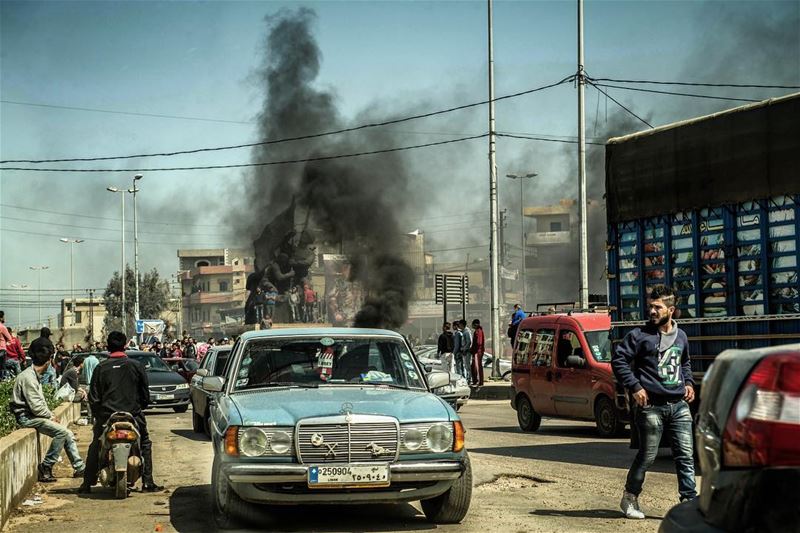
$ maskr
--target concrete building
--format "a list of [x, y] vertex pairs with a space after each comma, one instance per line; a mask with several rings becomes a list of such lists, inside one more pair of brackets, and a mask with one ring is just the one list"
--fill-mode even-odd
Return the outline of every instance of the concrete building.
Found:
[[76, 298], [74, 308], [72, 299], [65, 299], [61, 301], [61, 310], [58, 316], [58, 328], [63, 331], [69, 331], [78, 330], [80, 333], [72, 343], [84, 342], [84, 336], [89, 336], [91, 340], [103, 340], [103, 330], [106, 313], [105, 303], [102, 294], [93, 298]]
[[253, 255], [250, 251], [225, 248], [221, 249], [182, 249], [177, 252], [180, 269], [182, 320], [182, 328], [197, 336], [209, 335], [222, 333], [221, 323], [223, 315], [228, 320], [236, 320], [243, 311], [247, 296], [246, 285], [246, 277], [254, 271]]

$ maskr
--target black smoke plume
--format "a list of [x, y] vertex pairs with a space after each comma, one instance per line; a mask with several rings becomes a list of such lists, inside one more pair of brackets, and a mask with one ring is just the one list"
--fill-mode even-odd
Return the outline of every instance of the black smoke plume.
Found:
[[[398, 328], [406, 322], [408, 303], [414, 288], [414, 272], [402, 257], [401, 234], [396, 215], [402, 212], [409, 182], [408, 173], [402, 159], [393, 153], [365, 157], [311, 162], [304, 165], [289, 165], [278, 167], [262, 167], [251, 176], [246, 192], [255, 221], [253, 235], [295, 199], [299, 210], [306, 212], [311, 226], [319, 230], [326, 242], [339, 244], [352, 263], [351, 280], [363, 284], [367, 294], [365, 305], [356, 318], [357, 326]], [[265, 19], [269, 28], [264, 61], [258, 75], [266, 90], [266, 99], [259, 119], [261, 138], [271, 139], [339, 129], [344, 125], [335, 106], [335, 95], [314, 87], [323, 57], [311, 30], [316, 16], [312, 10], [302, 8], [294, 11], [286, 10]], [[392, 146], [394, 142], [388, 133], [371, 131], [367, 134], [351, 134], [323, 137], [313, 140], [262, 146], [254, 150], [254, 161], [274, 160], [285, 157], [296, 159], [379, 149]]]

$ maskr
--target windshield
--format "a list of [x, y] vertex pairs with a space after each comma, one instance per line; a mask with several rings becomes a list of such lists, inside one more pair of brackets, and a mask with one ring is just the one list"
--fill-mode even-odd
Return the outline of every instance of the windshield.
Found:
[[142, 364], [147, 372], [171, 372], [172, 370], [155, 354], [151, 355], [147, 354], [128, 355], [130, 358], [135, 360]]
[[425, 385], [408, 349], [402, 341], [388, 338], [296, 338], [256, 339], [247, 343], [243, 352], [235, 383], [236, 390], [258, 387], [283, 385], [316, 386], [327, 384], [365, 384], [425, 389]]
[[588, 344], [596, 361], [601, 362], [610, 362], [612, 355], [612, 345], [609, 330], [601, 330], [597, 331], [588, 331], [584, 332]]

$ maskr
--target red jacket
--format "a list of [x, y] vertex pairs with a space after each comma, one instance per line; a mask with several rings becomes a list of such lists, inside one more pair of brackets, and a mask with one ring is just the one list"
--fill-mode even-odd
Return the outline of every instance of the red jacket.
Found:
[[7, 349], [7, 359], [15, 359], [21, 361], [25, 361], [25, 351], [18, 337], [14, 337], [11, 341], [7, 342], [6, 351]]
[[483, 356], [485, 349], [485, 339], [484, 332], [481, 326], [474, 330], [472, 338], [472, 343], [470, 347], [470, 352], [473, 354]]

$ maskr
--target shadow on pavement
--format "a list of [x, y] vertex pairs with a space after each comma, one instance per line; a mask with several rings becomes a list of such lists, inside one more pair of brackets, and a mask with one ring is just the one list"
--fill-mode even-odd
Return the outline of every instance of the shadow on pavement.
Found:
[[[513, 446], [482, 448], [469, 448], [470, 453], [480, 453], [505, 457], [524, 458], [565, 463], [625, 469], [629, 469], [634, 457], [635, 451], [629, 449], [627, 443], [621, 442], [600, 442], [594, 441], [582, 443], [536, 444], [521, 446]], [[675, 472], [673, 460], [669, 457], [658, 457], [649, 471], [668, 473]]]
[[[424, 515], [410, 504], [374, 504], [366, 505], [263, 506], [256, 524], [241, 524], [245, 528], [236, 530], [242, 532], [268, 531], [273, 532], [293, 532], [298, 531], [333, 532], [370, 531], [378, 532], [391, 531], [420, 531], [435, 530], [436, 526], [426, 521]], [[217, 531], [211, 513], [212, 505], [210, 484], [177, 488], [170, 496], [170, 523], [180, 533]]]
[[204, 434], [194, 432], [193, 430], [187, 429], [171, 429], [170, 432], [176, 435], [193, 441], [202, 442], [210, 442], [210, 438]]
[[[616, 519], [625, 520], [625, 518], [619, 510], [600, 509], [568, 510], [540, 509], [529, 512], [529, 514], [539, 516], [551, 516], [560, 517], [581, 518]], [[644, 518], [661, 520], [664, 517], [656, 516], [650, 516], [648, 515]]]
[[[608, 439], [598, 436], [597, 432], [594, 426], [583, 425], [569, 426], [560, 425], [548, 426], [544, 422], [536, 432], [524, 432], [517, 426], [478, 427], [472, 427], [473, 430], [524, 435], [539, 435], [554, 436], [575, 437], [597, 439], [601, 439], [604, 441], [614, 442], [615, 439]], [[628, 440], [627, 432], [618, 438]]]

